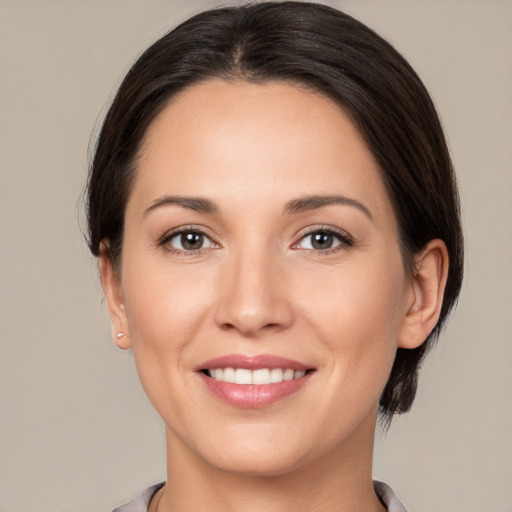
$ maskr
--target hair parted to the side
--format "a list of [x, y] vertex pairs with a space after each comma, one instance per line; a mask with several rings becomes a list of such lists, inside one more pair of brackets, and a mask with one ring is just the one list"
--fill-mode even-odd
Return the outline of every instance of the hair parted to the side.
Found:
[[438, 335], [459, 294], [463, 268], [463, 245], [457, 187], [448, 150], [435, 108], [422, 82], [407, 62], [392, 46], [363, 24], [346, 14], [324, 5], [299, 2], [263, 2], [207, 11], [192, 17], [164, 36], [147, 49], [131, 68], [120, 87], [104, 121], [97, 143], [89, 175], [87, 207], [90, 249], [97, 257], [101, 241], [107, 241], [115, 266], [121, 263], [124, 211], [136, 168], [137, 154], [147, 128], [172, 97], [191, 85], [211, 79], [242, 80], [259, 83], [273, 80], [284, 81], [320, 92], [337, 102], [354, 122], [379, 166], [397, 217], [403, 260], [407, 269], [413, 271], [414, 256], [432, 239], [441, 238], [447, 245], [450, 261], [448, 277], [440, 319], [425, 343], [415, 349], [398, 349], [390, 376], [380, 400], [381, 419], [388, 424], [394, 414], [410, 410], [416, 391], [419, 365]]

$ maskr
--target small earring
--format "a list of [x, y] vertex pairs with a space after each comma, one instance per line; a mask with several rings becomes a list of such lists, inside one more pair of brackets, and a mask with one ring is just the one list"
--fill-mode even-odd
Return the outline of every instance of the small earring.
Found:
[[128, 350], [130, 347], [131, 349], [130, 344], [128, 336], [124, 333], [120, 331], [116, 333], [115, 338], [115, 343], [118, 347], [119, 348], [123, 350]]

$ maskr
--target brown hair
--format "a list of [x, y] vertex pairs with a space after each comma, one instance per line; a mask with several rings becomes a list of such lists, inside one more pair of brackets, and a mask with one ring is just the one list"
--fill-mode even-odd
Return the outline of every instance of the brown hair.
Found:
[[154, 43], [133, 65], [120, 87], [102, 126], [89, 175], [87, 206], [90, 250], [97, 256], [101, 240], [107, 239], [114, 263], [119, 265], [122, 246], [124, 211], [134, 174], [137, 153], [148, 126], [174, 95], [192, 84], [214, 78], [227, 80], [238, 79], [259, 83], [276, 80], [299, 84], [323, 93], [338, 103], [354, 122], [379, 166], [398, 220], [403, 259], [407, 268], [412, 268], [414, 254], [419, 252], [430, 239], [440, 238], [447, 244], [450, 260], [448, 279], [440, 318], [434, 330], [421, 346], [413, 350], [398, 349], [390, 376], [380, 400], [381, 417], [388, 423], [394, 413], [403, 413], [410, 409], [416, 392], [418, 371], [421, 361], [439, 334], [448, 314], [456, 302], [461, 287], [463, 266], [463, 245], [457, 187], [448, 150], [435, 108], [422, 82], [404, 58], [388, 43], [366, 26], [344, 13], [323, 5], [299, 2], [265, 2], [210, 10], [192, 17]]

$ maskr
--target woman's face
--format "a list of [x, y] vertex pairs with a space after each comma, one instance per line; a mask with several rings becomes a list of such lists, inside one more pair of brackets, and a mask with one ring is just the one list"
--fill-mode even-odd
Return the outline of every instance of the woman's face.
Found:
[[415, 296], [402, 262], [395, 216], [377, 166], [350, 119], [328, 98], [282, 83], [250, 84], [243, 82], [212, 81], [191, 87], [173, 100], [152, 123], [146, 135], [127, 206], [120, 278], [112, 278], [114, 292], [109, 304], [134, 351], [138, 373], [149, 398], [167, 425], [168, 440], [177, 456], [230, 471], [252, 474], [278, 474], [316, 461], [355, 457], [371, 449], [378, 400], [387, 380], [401, 336], [404, 320]]

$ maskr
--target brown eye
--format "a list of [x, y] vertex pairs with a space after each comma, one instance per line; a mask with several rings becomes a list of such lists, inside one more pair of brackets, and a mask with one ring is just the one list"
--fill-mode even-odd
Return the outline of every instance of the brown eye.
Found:
[[318, 232], [311, 235], [311, 245], [315, 250], [319, 250], [332, 248], [335, 241], [333, 234], [322, 232]]
[[203, 234], [199, 232], [191, 231], [187, 231], [185, 232], [177, 233], [169, 239], [168, 244], [173, 248], [180, 251], [196, 251], [213, 246], [213, 242], [207, 237]]
[[323, 251], [335, 248], [339, 246], [346, 246], [348, 247], [352, 245], [351, 239], [340, 234], [325, 230], [318, 230], [305, 235], [295, 247], [295, 248], [302, 249], [319, 251]]

